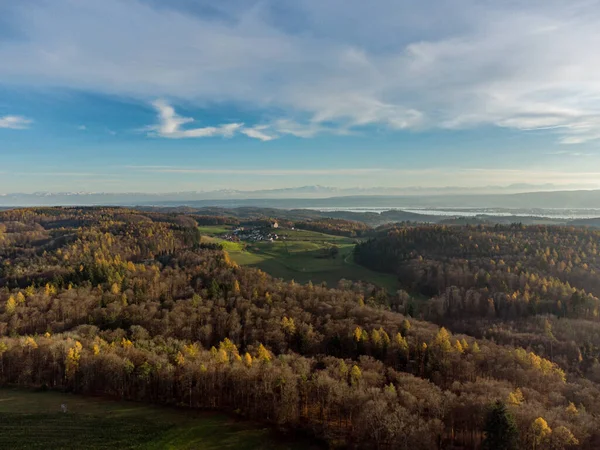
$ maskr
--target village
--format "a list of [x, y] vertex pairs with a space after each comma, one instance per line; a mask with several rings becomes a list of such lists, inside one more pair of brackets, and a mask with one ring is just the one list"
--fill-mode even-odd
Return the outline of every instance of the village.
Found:
[[232, 232], [224, 234], [221, 238], [228, 241], [235, 242], [243, 241], [252, 242], [271, 242], [282, 239], [285, 240], [285, 236], [280, 236], [274, 231], [280, 228], [277, 222], [273, 222], [270, 226], [240, 227], [236, 228]]

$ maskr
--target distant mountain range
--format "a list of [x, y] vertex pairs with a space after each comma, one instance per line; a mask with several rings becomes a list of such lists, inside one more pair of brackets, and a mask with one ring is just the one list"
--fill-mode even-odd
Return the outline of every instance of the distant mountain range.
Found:
[[96, 205], [135, 206], [172, 206], [185, 205], [197, 207], [213, 206], [228, 207], [251, 206], [291, 209], [296, 208], [475, 208], [493, 208], [520, 209], [529, 212], [533, 209], [600, 209], [600, 190], [551, 190], [552, 185], [536, 186], [539, 191], [512, 193], [513, 190], [525, 189], [528, 185], [514, 185], [503, 187], [491, 187], [476, 189], [453, 187], [441, 189], [421, 188], [399, 189], [388, 188], [350, 189], [341, 189], [319, 186], [307, 186], [296, 188], [251, 191], [225, 190], [206, 192], [179, 192], [160, 194], [138, 193], [37, 193], [29, 194], [17, 193], [0, 195], [0, 206], [47, 206], [54, 205], [73, 206]]

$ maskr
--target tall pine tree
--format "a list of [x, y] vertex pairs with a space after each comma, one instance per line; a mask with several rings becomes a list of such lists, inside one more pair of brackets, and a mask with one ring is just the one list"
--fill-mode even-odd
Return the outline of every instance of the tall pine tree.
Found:
[[498, 401], [490, 407], [486, 416], [485, 427], [484, 426], [485, 437], [482, 448], [486, 450], [516, 450], [517, 446], [518, 430], [514, 418], [503, 402]]

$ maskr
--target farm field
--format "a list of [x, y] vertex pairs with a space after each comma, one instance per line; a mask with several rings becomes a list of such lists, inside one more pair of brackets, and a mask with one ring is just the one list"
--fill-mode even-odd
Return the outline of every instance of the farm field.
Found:
[[[331, 235], [312, 231], [302, 230], [278, 229], [277, 233], [282, 239], [272, 242], [232, 242], [219, 238], [229, 230], [221, 226], [205, 226], [198, 228], [203, 235], [202, 241], [220, 243], [228, 252], [233, 260], [239, 264], [257, 267], [275, 277], [305, 283], [309, 281], [316, 283], [324, 282], [331, 287], [336, 287], [340, 279], [363, 281], [382, 287], [393, 293], [398, 288], [398, 282], [393, 275], [376, 272], [355, 263], [353, 259], [353, 251], [356, 239]], [[321, 257], [326, 249], [333, 245], [339, 248], [339, 253], [336, 258], [327, 258]]]
[[[223, 449], [261, 449], [292, 450], [318, 447], [306, 441], [292, 440], [258, 424], [236, 420], [224, 414], [186, 410], [175, 408], [153, 406], [51, 392], [39, 392], [11, 389], [0, 389], [0, 448], [17, 450], [34, 449], [54, 450], [59, 449], [186, 449], [202, 450]], [[59, 406], [63, 403], [67, 405], [68, 413], [62, 413]]]
[[217, 235], [222, 235], [229, 231], [230, 231], [231, 227], [226, 225], [221, 226], [219, 225], [213, 225], [211, 226], [199, 226], [198, 229], [199, 230], [201, 234], [205, 234], [210, 236]]

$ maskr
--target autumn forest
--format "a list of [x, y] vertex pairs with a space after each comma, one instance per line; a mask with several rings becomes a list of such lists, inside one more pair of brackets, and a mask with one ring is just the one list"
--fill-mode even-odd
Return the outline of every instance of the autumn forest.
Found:
[[278, 279], [259, 269], [238, 265], [220, 244], [202, 242], [199, 224], [238, 224], [244, 220], [179, 212], [92, 207], [23, 209], [0, 211], [0, 383], [7, 386], [36, 387], [151, 403], [228, 412], [278, 427], [302, 431], [334, 448], [419, 449], [600, 449], [600, 231], [576, 227], [505, 225], [423, 225], [401, 223], [373, 228], [356, 221], [319, 219], [288, 223], [306, 229], [356, 238], [354, 261], [375, 271], [393, 274], [399, 280], [396, 293], [366, 283], [341, 280], [337, 287]]

